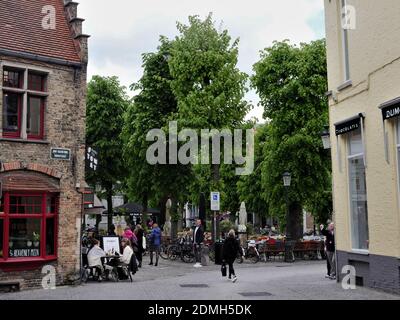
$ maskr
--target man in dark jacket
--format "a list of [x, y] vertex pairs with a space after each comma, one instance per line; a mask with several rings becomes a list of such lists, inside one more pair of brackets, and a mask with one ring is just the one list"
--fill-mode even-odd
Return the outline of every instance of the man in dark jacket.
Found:
[[197, 219], [196, 222], [196, 226], [193, 235], [193, 240], [194, 254], [196, 259], [196, 263], [193, 267], [202, 267], [201, 262], [202, 249], [202, 245], [204, 240], [204, 231], [202, 225], [201, 219]]
[[335, 280], [336, 278], [336, 267], [335, 248], [334, 227], [334, 223], [329, 223], [327, 231], [325, 228], [324, 230], [324, 225], [320, 225], [321, 234], [325, 236], [326, 238], [325, 243], [327, 259], [330, 265], [330, 279]]

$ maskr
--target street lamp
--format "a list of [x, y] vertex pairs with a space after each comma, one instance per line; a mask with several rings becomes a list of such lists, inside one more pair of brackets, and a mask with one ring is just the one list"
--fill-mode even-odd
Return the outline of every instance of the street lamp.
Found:
[[292, 248], [291, 233], [290, 235], [289, 225], [290, 221], [289, 204], [288, 192], [291, 184], [291, 175], [288, 171], [283, 174], [283, 181], [285, 189], [286, 211], [286, 230], [285, 251], [285, 262], [293, 262], [294, 260]]
[[286, 187], [290, 187], [291, 183], [291, 174], [289, 172], [285, 172], [283, 175], [283, 180], [285, 188]]
[[323, 144], [324, 149], [329, 149], [331, 148], [330, 137], [329, 126], [325, 126], [323, 132], [322, 130], [321, 136]]

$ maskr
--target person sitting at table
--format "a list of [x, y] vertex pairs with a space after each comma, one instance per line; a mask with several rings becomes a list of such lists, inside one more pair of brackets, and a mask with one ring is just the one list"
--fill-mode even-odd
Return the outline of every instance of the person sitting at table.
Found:
[[130, 240], [126, 238], [124, 238], [121, 240], [121, 244], [123, 249], [123, 253], [119, 260], [121, 264], [129, 265], [130, 263], [131, 258], [133, 254], [133, 250], [131, 246]]
[[100, 272], [100, 277], [103, 275], [104, 271], [103, 264], [101, 260], [101, 258], [105, 257], [106, 255], [105, 251], [101, 248], [100, 247], [100, 242], [96, 239], [92, 239], [93, 246], [89, 251], [87, 255], [89, 268], [90, 267], [96, 267]]

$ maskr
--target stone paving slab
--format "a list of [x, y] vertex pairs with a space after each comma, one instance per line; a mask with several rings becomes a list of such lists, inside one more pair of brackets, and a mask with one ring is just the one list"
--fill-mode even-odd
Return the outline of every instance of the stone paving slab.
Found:
[[[192, 264], [186, 264], [182, 262], [160, 261], [160, 267], [148, 266], [145, 258], [143, 267], [134, 277], [134, 282], [104, 282], [100, 283], [92, 282], [76, 287], [59, 287], [54, 290], [32, 290], [15, 293], [0, 294], [0, 300], [32, 299], [37, 300], [85, 300], [89, 299], [104, 300], [124, 299], [135, 300], [203, 300], [207, 299], [238, 300], [275, 300], [280, 299], [289, 300], [293, 299], [310, 300], [400, 300], [400, 296], [393, 295], [361, 287], [354, 290], [345, 290], [334, 281], [324, 278], [326, 267], [326, 261], [301, 261], [289, 265], [282, 262], [260, 262], [256, 264], [246, 263], [234, 266], [239, 279], [235, 284], [220, 276], [220, 266], [212, 265], [201, 268], [194, 268]], [[194, 284], [199, 286], [193, 288]]]

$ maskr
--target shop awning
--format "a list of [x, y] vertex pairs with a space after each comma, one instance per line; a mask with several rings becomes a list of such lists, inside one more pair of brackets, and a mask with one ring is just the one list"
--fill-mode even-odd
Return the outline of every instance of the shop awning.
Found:
[[335, 130], [336, 136], [342, 135], [358, 129], [361, 128], [361, 119], [365, 117], [364, 116], [361, 112], [357, 115], [339, 122], [335, 123]]
[[384, 103], [380, 106], [381, 112], [382, 110], [382, 116], [384, 121], [395, 117], [400, 116], [400, 97], [397, 98], [392, 100]]
[[[123, 205], [113, 208], [114, 214], [139, 215], [143, 213], [143, 206], [138, 203], [130, 202]], [[148, 208], [147, 213], [155, 215], [159, 215], [160, 214], [160, 210], [155, 208]], [[107, 210], [103, 210], [103, 214], [107, 214]]]

